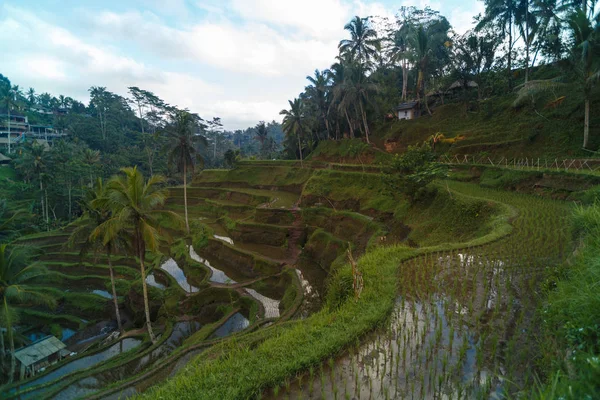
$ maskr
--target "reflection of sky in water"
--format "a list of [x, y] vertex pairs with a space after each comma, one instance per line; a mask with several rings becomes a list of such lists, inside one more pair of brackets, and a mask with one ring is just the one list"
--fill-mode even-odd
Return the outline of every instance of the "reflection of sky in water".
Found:
[[165, 271], [175, 278], [177, 282], [186, 292], [190, 293], [194, 293], [199, 291], [199, 289], [193, 286], [188, 282], [183, 270], [179, 267], [174, 259], [170, 258], [161, 265], [161, 269]]
[[100, 290], [96, 289], [97, 290], [93, 290], [92, 293], [108, 299], [112, 299], [114, 297], [108, 291], [104, 290]]
[[245, 318], [242, 314], [236, 313], [231, 317], [222, 325], [211, 335], [210, 339], [221, 338], [242, 330], [249, 326], [249, 320]]
[[152, 274], [151, 274], [146, 277], [146, 281], [148, 285], [155, 287], [164, 291], [165, 287], [163, 284], [157, 282], [154, 275]]
[[214, 235], [214, 238], [225, 242], [231, 245], [235, 244], [234, 243], [232, 239], [228, 237], [224, 236]]
[[209, 281], [217, 283], [222, 283], [233, 284], [237, 282], [230, 278], [222, 271], [218, 269], [213, 267], [209, 262], [209, 261], [199, 256], [196, 252], [192, 246], [190, 246], [190, 257], [195, 261], [203, 264], [207, 266], [212, 272], [212, 274]]

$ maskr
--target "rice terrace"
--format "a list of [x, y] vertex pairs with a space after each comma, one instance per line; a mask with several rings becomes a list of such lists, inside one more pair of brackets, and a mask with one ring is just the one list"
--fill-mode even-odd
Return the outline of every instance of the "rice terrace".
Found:
[[[302, 18], [311, 2], [182, 2], [179, 7], [93, 1], [59, 16], [42, 0], [33, 8], [11, 1], [0, 7], [0, 35], [15, 57], [1, 67], [0, 86], [0, 399], [600, 399], [600, 120], [599, 116], [600, 16], [595, 2], [468, 1], [455, 7], [469, 17], [459, 17], [448, 4], [437, 10], [381, 1], [323, 0], [309, 21]], [[25, 90], [15, 83], [40, 86]], [[289, 101], [290, 90], [302, 92]]]

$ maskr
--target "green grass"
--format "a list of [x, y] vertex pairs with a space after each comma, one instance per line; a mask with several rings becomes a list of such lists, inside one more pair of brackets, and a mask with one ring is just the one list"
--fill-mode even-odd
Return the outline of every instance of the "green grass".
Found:
[[[564, 88], [542, 96], [536, 101], [535, 108], [530, 104], [518, 109], [513, 109], [512, 104], [517, 95], [511, 94], [490, 98], [479, 103], [473, 102], [469, 105], [462, 103], [452, 103], [435, 107], [432, 116], [426, 115], [412, 121], [397, 121], [383, 124], [373, 129], [373, 140], [382, 145], [383, 140], [390, 139], [397, 141], [398, 146], [396, 151], [401, 151], [409, 145], [422, 142], [435, 133], [441, 131], [448, 139], [464, 135], [465, 139], [454, 144], [441, 144], [435, 147], [440, 154], [448, 151], [453, 154], [489, 155], [496, 159], [501, 156], [510, 157], [579, 157], [590, 158], [591, 154], [581, 150], [583, 131], [583, 103], [581, 93]], [[544, 108], [548, 101], [566, 94], [566, 100], [556, 108]], [[592, 97], [592, 103], [600, 101], [600, 90], [596, 89]], [[600, 117], [592, 115], [591, 127], [600, 125]], [[600, 138], [595, 138], [590, 149], [597, 149], [600, 144]]]
[[539, 312], [543, 328], [544, 357], [543, 366], [548, 374], [548, 381], [541, 392], [554, 391], [554, 397], [569, 399], [600, 398], [600, 292], [598, 288], [600, 281], [600, 219], [600, 205], [596, 204], [592, 206], [577, 208], [572, 217], [575, 238], [581, 241], [581, 245], [572, 263], [561, 268], [554, 269], [548, 274], [547, 283], [549, 289], [545, 306], [540, 308]]

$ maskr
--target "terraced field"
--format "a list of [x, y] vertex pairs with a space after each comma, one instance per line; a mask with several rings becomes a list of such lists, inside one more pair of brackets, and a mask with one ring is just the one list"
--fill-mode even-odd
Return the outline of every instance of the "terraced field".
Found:
[[[25, 317], [23, 335], [58, 334], [76, 355], [21, 383], [0, 388], [4, 398], [124, 398], [147, 391], [166, 379], [168, 383], [150, 391], [150, 397], [225, 398], [261, 395], [274, 397], [347, 396], [369, 397], [446, 396], [453, 393], [489, 394], [493, 390], [517, 390], [527, 382], [527, 358], [535, 349], [529, 337], [535, 296], [524, 295], [536, 290], [543, 269], [561, 261], [567, 250], [560, 218], [565, 213], [565, 204], [481, 188], [470, 183], [444, 183], [423, 203], [413, 206], [387, 192], [377, 172], [310, 169], [276, 164], [272, 166], [250, 165], [230, 171], [204, 171], [187, 190], [191, 234], [170, 230], [171, 240], [161, 246], [162, 254], [148, 254], [151, 313], [161, 339], [153, 346], [142, 329], [144, 320], [138, 260], [126, 253], [114, 255], [118, 299], [127, 333], [119, 339], [110, 334], [115, 330], [106, 255], [82, 255], [64, 246], [71, 229], [24, 238], [19, 242], [42, 247], [44, 262], [54, 274], [47, 289], [62, 292], [58, 310], [31, 310]], [[359, 300], [350, 300], [348, 250], [359, 262], [365, 288]], [[183, 215], [183, 187], [173, 187], [166, 207]], [[365, 335], [383, 323], [388, 328], [365, 339]]]

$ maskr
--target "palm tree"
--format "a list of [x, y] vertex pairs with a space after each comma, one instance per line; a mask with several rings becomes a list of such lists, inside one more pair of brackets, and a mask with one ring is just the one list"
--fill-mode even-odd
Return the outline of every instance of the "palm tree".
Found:
[[393, 34], [392, 44], [388, 50], [388, 56], [391, 62], [394, 63], [400, 62], [402, 70], [402, 92], [401, 99], [406, 102], [407, 98], [408, 78], [408, 70], [411, 53], [410, 44], [410, 38], [412, 34], [412, 27], [407, 23], [403, 23], [401, 27]]
[[347, 62], [338, 56], [339, 62], [333, 64], [328, 71], [332, 85], [333, 98], [330, 105], [330, 109], [335, 106], [337, 110], [344, 114], [350, 131], [350, 136], [354, 138], [354, 127], [349, 115], [347, 108], [343, 107], [342, 100], [345, 95], [345, 84], [347, 77], [349, 68], [347, 66]]
[[145, 257], [146, 251], [155, 252], [159, 250], [159, 244], [163, 231], [163, 222], [166, 217], [171, 223], [180, 224], [181, 219], [176, 213], [162, 209], [167, 197], [167, 190], [162, 186], [167, 182], [164, 177], [155, 175], [150, 177], [146, 182], [137, 167], [120, 169], [124, 174], [113, 177], [108, 183], [105, 197], [94, 201], [94, 206], [105, 207], [111, 210], [111, 217], [96, 228], [91, 234], [91, 238], [100, 238], [104, 246], [116, 240], [120, 236], [125, 234], [131, 240], [130, 244], [139, 259], [147, 329], [152, 342], [156, 343], [156, 338], [152, 330], [147, 289], [145, 265]]
[[113, 254], [118, 246], [118, 242], [124, 238], [118, 235], [104, 243], [99, 238], [92, 235], [93, 231], [111, 218], [111, 211], [106, 206], [102, 199], [106, 197], [106, 190], [101, 178], [98, 178], [95, 186], [86, 192], [83, 199], [80, 203], [83, 214], [81, 218], [75, 223], [76, 227], [70, 236], [67, 242], [67, 246], [72, 248], [76, 245], [80, 245], [81, 255], [84, 255], [87, 251], [101, 247], [106, 253], [108, 261], [112, 292], [115, 311], [119, 332], [123, 333], [116, 289], [111, 255]]
[[328, 115], [328, 111], [329, 107], [328, 102], [328, 95], [330, 87], [330, 79], [327, 71], [320, 71], [316, 69], [313, 77], [307, 75], [306, 79], [312, 84], [306, 87], [306, 91], [311, 99], [315, 102], [315, 105], [320, 115], [320, 118], [324, 124], [327, 132], [327, 137], [329, 140], [331, 136]]
[[268, 130], [264, 121], [260, 121], [256, 126], [255, 128], [256, 130], [256, 134], [255, 139], [259, 141], [261, 144], [261, 150], [265, 151], [264, 150], [264, 145], [265, 141], [268, 137]]
[[424, 92], [425, 76], [432, 53], [432, 50], [430, 44], [430, 39], [424, 26], [419, 25], [411, 38], [411, 44], [414, 50], [414, 54], [418, 67], [418, 75], [416, 93], [417, 91], [417, 100], [420, 100], [421, 96]]
[[[11, 364], [9, 376], [9, 382], [13, 381], [15, 370], [15, 352], [13, 326], [18, 323], [20, 306], [46, 305], [53, 307], [56, 303], [55, 299], [42, 291], [36, 283], [48, 275], [47, 269], [38, 263], [32, 262], [32, 250], [24, 247], [18, 247], [1, 244], [0, 249], [0, 295], [2, 299], [2, 310], [0, 315], [2, 324], [6, 329], [11, 351]], [[3, 334], [0, 334], [2, 351], [1, 357], [4, 361], [5, 352]]]
[[303, 166], [303, 160], [301, 140], [304, 133], [304, 113], [302, 101], [296, 97], [293, 101], [289, 100], [290, 110], [281, 110], [279, 114], [284, 116], [282, 126], [283, 131], [290, 137], [295, 136], [297, 137], [299, 154], [302, 168]]
[[31, 87], [30, 87], [27, 92], [27, 100], [30, 106], [34, 105], [36, 102], [36, 98], [35, 89]]
[[589, 139], [590, 107], [590, 96], [593, 87], [600, 78], [600, 45], [598, 41], [600, 38], [600, 13], [593, 18], [588, 18], [584, 9], [580, 9], [569, 16], [568, 22], [570, 27], [574, 46], [573, 53], [574, 57], [579, 59], [576, 65], [582, 80], [585, 105], [584, 133], [583, 148], [587, 148]]
[[484, 0], [485, 5], [486, 7], [484, 15], [475, 29], [479, 30], [489, 24], [492, 24], [499, 28], [502, 38], [508, 36], [507, 67], [509, 90], [512, 90], [512, 55], [514, 43], [513, 40], [513, 27], [517, 11], [517, 0]]
[[369, 69], [372, 61], [376, 60], [379, 56], [380, 42], [377, 37], [376, 31], [370, 26], [368, 18], [362, 18], [355, 16], [349, 23], [344, 26], [345, 30], [349, 31], [351, 38], [340, 41], [338, 47], [341, 54], [348, 54]]
[[40, 202], [42, 214], [42, 217], [48, 225], [48, 206], [46, 185], [44, 184], [47, 178], [46, 172], [51, 161], [49, 151], [48, 153], [42, 144], [32, 143], [26, 146], [23, 157], [18, 161], [20, 161], [17, 167], [23, 175], [32, 179], [36, 179], [39, 181], [40, 195]]
[[188, 218], [187, 195], [187, 174], [188, 170], [194, 173], [194, 157], [197, 153], [195, 143], [199, 142], [207, 147], [207, 142], [206, 137], [193, 133], [196, 125], [193, 116], [188, 112], [184, 110], [179, 110], [173, 115], [174, 123], [170, 132], [174, 138], [174, 141], [169, 154], [169, 163], [175, 163], [177, 170], [183, 174], [184, 201], [185, 223], [187, 233], [190, 232]]
[[5, 106], [7, 110], [7, 118], [8, 140], [8, 153], [11, 154], [11, 110], [17, 103], [17, 96], [19, 92], [18, 86], [14, 86], [12, 87], [8, 86], [2, 95], [2, 102]]
[[378, 90], [377, 85], [371, 82], [369, 78], [366, 75], [361, 65], [353, 65], [344, 84], [344, 96], [341, 100], [340, 107], [346, 110], [352, 105], [358, 112], [362, 120], [367, 143], [370, 143], [369, 136], [369, 128], [366, 115], [366, 106], [369, 101], [370, 95]]
[[97, 150], [93, 150], [89, 148], [84, 148], [82, 155], [82, 160], [85, 165], [89, 168], [90, 180], [90, 188], [92, 188], [94, 184], [94, 175], [93, 173], [97, 165], [100, 161], [100, 152]]

